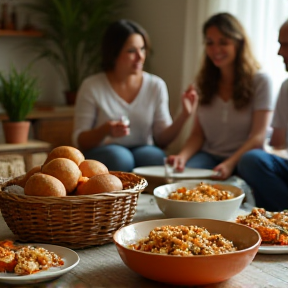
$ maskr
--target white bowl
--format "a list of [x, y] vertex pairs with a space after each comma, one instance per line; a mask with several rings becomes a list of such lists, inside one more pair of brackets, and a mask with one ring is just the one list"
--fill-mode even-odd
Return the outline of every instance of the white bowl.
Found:
[[196, 187], [201, 181], [201, 180], [182, 182], [164, 185], [155, 188], [153, 193], [156, 200], [159, 208], [164, 213], [166, 217], [171, 218], [199, 218], [223, 220], [232, 220], [234, 215], [239, 208], [245, 196], [244, 192], [239, 188], [235, 186], [219, 183], [217, 183], [217, 188], [232, 192], [235, 196], [234, 198], [227, 200], [208, 202], [196, 202], [190, 201], [172, 200], [168, 199], [168, 195], [172, 192], [177, 190], [178, 188], [185, 187], [188, 189], [192, 189]]

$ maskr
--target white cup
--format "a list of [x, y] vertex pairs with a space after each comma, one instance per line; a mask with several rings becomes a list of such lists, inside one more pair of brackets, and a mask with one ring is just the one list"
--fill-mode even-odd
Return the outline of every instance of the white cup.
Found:
[[125, 125], [129, 127], [130, 125], [130, 121], [128, 117], [129, 116], [124, 115], [120, 117], [120, 121]]
[[124, 115], [120, 117], [120, 121], [126, 126], [127, 126], [128, 131], [128, 135], [130, 135], [130, 118], [129, 120], [128, 116]]

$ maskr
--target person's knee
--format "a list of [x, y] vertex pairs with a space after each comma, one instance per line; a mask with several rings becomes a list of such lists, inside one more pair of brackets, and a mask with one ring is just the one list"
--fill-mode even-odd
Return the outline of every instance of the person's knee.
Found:
[[262, 158], [261, 156], [264, 151], [259, 149], [254, 149], [256, 150], [251, 150], [242, 155], [242, 156], [239, 161], [237, 167], [238, 172], [239, 170], [240, 175], [247, 174], [245, 173], [250, 173], [251, 169], [257, 169], [257, 167], [261, 166]]
[[108, 169], [111, 170], [118, 171], [131, 172], [133, 169], [135, 164], [134, 163], [134, 158], [130, 150], [125, 147], [121, 146], [118, 146], [114, 145], [113, 149], [111, 149], [107, 152], [105, 156], [109, 162], [108, 165]]
[[220, 163], [220, 160], [218, 160], [214, 159], [212, 155], [206, 152], [201, 151], [199, 152], [198, 152], [194, 155], [187, 161], [185, 166], [191, 168], [210, 169], [212, 169]]
[[88, 154], [86, 155], [89, 156], [93, 159], [97, 160], [101, 162], [107, 166], [108, 170], [113, 171], [118, 171], [131, 172], [133, 169], [135, 164], [134, 163], [134, 158], [130, 150], [122, 146], [118, 145], [107, 145], [94, 150], [92, 155], [92, 151]]
[[135, 161], [135, 167], [148, 166], [163, 165], [164, 161], [164, 157], [166, 156], [165, 152], [159, 148], [154, 146], [144, 146], [136, 149], [133, 149], [133, 153]]

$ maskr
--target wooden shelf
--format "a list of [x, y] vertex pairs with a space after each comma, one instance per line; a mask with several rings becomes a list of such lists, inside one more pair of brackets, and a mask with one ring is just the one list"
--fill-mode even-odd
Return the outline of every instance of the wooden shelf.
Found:
[[[74, 106], [50, 106], [49, 108], [43, 109], [39, 109], [36, 107], [27, 115], [26, 119], [30, 120], [34, 120], [52, 118], [67, 118], [65, 117], [73, 118], [74, 114]], [[4, 110], [2, 113], [0, 110], [0, 121], [7, 120], [8, 118]]]
[[[55, 106], [45, 110], [41, 109], [34, 108], [28, 116], [27, 115], [27, 120], [31, 120], [33, 133], [33, 137], [38, 140], [50, 143], [51, 149], [55, 147], [64, 145], [68, 146], [72, 146], [73, 121], [74, 115], [74, 106]], [[4, 111], [2, 114], [0, 111], [0, 121], [7, 120], [8, 118]], [[0, 155], [1, 153], [1, 145], [0, 147]]]
[[0, 155], [4, 154], [19, 153], [34, 153], [49, 152], [51, 149], [51, 144], [47, 142], [31, 139], [29, 139], [28, 142], [24, 143], [14, 144], [9, 144], [1, 141], [0, 144]]
[[6, 30], [0, 29], [0, 37], [3, 36], [8, 37], [12, 36], [13, 37], [42, 37], [43, 35], [44, 34], [40, 31], [36, 30], [26, 30], [28, 31], [20, 30]]
[[53, 146], [50, 144], [52, 143], [36, 140], [29, 139], [27, 143], [12, 144], [4, 143], [0, 143], [0, 155], [4, 155], [19, 154], [23, 156], [24, 158], [25, 165], [26, 171], [30, 170], [34, 167], [33, 162], [33, 154], [36, 153], [48, 153], [52, 150]]

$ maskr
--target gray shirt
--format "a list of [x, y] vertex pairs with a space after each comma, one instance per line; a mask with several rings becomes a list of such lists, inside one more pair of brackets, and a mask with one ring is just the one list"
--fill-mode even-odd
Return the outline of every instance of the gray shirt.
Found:
[[235, 109], [232, 99], [226, 102], [216, 95], [210, 105], [203, 105], [199, 106], [197, 114], [199, 119], [200, 124], [204, 132], [205, 140], [202, 150], [212, 154], [227, 157], [231, 156], [234, 152], [240, 148], [248, 138], [252, 127], [253, 113], [260, 110], [273, 110], [272, 93], [272, 83], [267, 74], [258, 72], [253, 78], [255, 93], [252, 101], [245, 109], [237, 110]]

